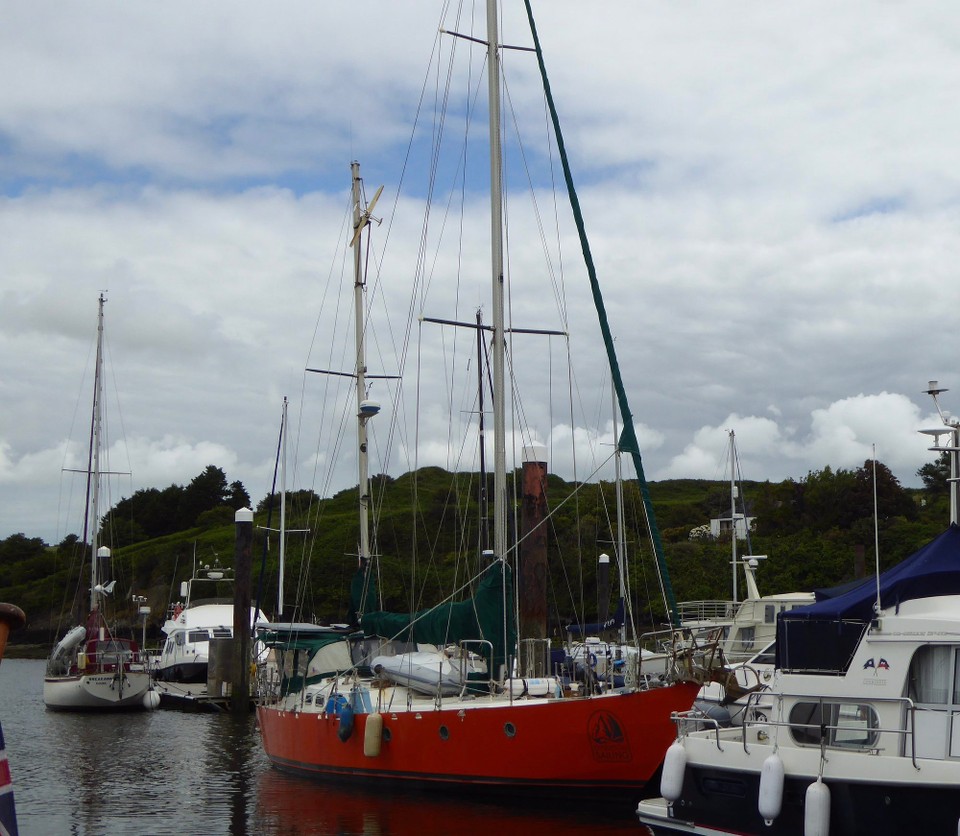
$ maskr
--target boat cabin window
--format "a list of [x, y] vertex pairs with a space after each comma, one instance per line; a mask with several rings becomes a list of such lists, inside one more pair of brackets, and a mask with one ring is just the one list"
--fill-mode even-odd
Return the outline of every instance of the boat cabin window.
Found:
[[767, 624], [771, 624], [775, 623], [776, 617], [776, 606], [773, 604], [766, 604], [764, 612], [764, 622]]
[[960, 648], [956, 645], [926, 645], [918, 648], [911, 660], [908, 674], [907, 695], [913, 702], [916, 708], [913, 717], [915, 733], [915, 749], [917, 757], [942, 758], [960, 759]]
[[194, 630], [189, 632], [189, 639], [190, 643], [205, 642], [209, 640], [209, 633], [205, 630]]
[[179, 630], [174, 636], [174, 638], [176, 645], [182, 647], [185, 642], [185, 633]]
[[123, 640], [111, 639], [97, 642], [97, 651], [103, 654], [124, 653], [129, 653], [131, 649], [129, 643]]
[[232, 628], [224, 627], [220, 627], [214, 627], [212, 632], [214, 638], [230, 638], [232, 635]]
[[174, 641], [172, 639], [168, 639], [165, 644], [163, 652], [168, 654], [173, 652], [174, 645]]
[[956, 663], [957, 649], [949, 646], [926, 645], [918, 649], [911, 661], [909, 676], [909, 696], [916, 704], [936, 706], [943, 706], [960, 702], [960, 695], [958, 691], [960, 668]]
[[797, 702], [791, 709], [789, 719], [792, 736], [798, 744], [820, 746], [822, 738], [827, 746], [843, 748], [874, 748], [877, 742], [879, 721], [874, 708], [868, 704], [826, 701]]

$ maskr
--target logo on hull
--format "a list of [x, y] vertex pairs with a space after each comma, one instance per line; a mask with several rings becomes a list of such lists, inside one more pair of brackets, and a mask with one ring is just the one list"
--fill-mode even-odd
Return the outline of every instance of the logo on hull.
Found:
[[616, 716], [608, 711], [603, 710], [594, 712], [588, 720], [587, 733], [594, 759], [600, 762], [614, 762], [623, 763], [630, 762], [632, 758], [628, 740], [625, 731]]

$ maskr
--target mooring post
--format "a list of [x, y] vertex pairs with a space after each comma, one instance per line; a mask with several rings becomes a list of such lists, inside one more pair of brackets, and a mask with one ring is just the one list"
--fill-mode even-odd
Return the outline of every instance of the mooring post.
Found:
[[610, 589], [610, 557], [605, 553], [599, 555], [598, 562], [597, 584], [598, 598], [598, 622], [603, 625], [608, 620]]
[[545, 522], [547, 515], [547, 450], [543, 444], [533, 443], [523, 449], [520, 559], [519, 574], [519, 621], [520, 635], [525, 639], [539, 640], [519, 649], [524, 676], [545, 676], [549, 673], [547, 623], [547, 529]]
[[253, 522], [253, 512], [247, 508], [241, 508], [235, 513], [236, 535], [234, 570], [234, 608], [233, 641], [234, 659], [231, 690], [231, 710], [234, 714], [249, 713], [250, 687], [251, 646], [250, 625]]
[[0, 603], [0, 659], [2, 659], [6, 646], [9, 633], [24, 626], [26, 619], [24, 612], [18, 607], [14, 605], [6, 603]]

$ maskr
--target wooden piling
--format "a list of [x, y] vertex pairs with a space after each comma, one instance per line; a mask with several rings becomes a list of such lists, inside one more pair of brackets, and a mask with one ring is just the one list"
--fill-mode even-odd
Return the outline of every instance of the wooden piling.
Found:
[[602, 624], [606, 622], [608, 618], [609, 609], [610, 587], [610, 556], [604, 553], [599, 556], [598, 561], [597, 587], [598, 597], [598, 621]]
[[520, 635], [526, 638], [546, 640], [547, 636], [547, 531], [545, 523], [547, 512], [546, 482], [547, 476], [546, 448], [541, 445], [535, 444], [524, 448], [524, 460], [522, 474], [521, 537], [520, 547], [519, 596]]
[[233, 642], [234, 657], [230, 701], [231, 712], [235, 714], [245, 714], [249, 712], [250, 691], [251, 641], [250, 628], [253, 522], [253, 511], [242, 507], [235, 513], [236, 537], [234, 568], [234, 609]]

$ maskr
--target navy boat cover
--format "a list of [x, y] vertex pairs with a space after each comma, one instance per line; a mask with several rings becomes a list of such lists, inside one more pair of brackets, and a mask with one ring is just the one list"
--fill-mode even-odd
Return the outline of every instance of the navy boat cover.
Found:
[[[859, 641], [874, 615], [874, 605], [877, 599], [877, 579], [869, 578], [857, 584], [817, 592], [817, 603], [780, 614], [777, 625], [777, 667], [797, 671], [835, 672], [840, 673], [846, 670]], [[880, 575], [879, 582], [881, 609], [898, 608], [904, 601], [934, 596], [960, 594], [960, 527], [953, 523], [945, 532], [897, 565]]]

